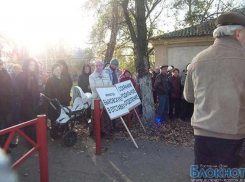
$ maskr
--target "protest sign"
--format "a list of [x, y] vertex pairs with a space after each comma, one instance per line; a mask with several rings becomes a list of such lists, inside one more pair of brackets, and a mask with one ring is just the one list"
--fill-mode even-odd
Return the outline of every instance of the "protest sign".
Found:
[[103, 102], [104, 106], [105, 107], [110, 118], [110, 119], [114, 119], [129, 113], [129, 111], [125, 106], [125, 105], [124, 101], [122, 97], [118, 92], [116, 88], [117, 87], [111, 86], [113, 87], [100, 88], [96, 88], [97, 91], [99, 95], [102, 102]]
[[120, 82], [122, 83], [115, 84], [115, 86], [117, 89], [119, 93], [123, 98], [125, 105], [125, 107], [129, 109], [130, 110], [131, 110], [140, 105], [141, 103], [140, 99], [131, 81], [129, 79], [128, 81]]
[[[138, 148], [138, 146], [128, 128], [125, 122], [121, 116], [125, 115], [129, 113], [129, 107], [133, 108], [137, 106], [137, 104], [140, 104], [140, 99], [138, 103], [137, 100], [139, 99], [137, 94], [131, 82], [132, 81], [127, 81], [125, 85], [125, 83], [121, 85], [121, 84], [118, 85], [118, 89], [114, 86], [110, 87], [97, 87], [96, 89], [100, 97], [101, 101], [102, 101], [111, 120], [115, 119], [119, 117], [121, 117], [120, 118], [136, 148]], [[122, 94], [121, 95], [118, 91], [119, 88]], [[130, 96], [133, 95], [131, 100]]]

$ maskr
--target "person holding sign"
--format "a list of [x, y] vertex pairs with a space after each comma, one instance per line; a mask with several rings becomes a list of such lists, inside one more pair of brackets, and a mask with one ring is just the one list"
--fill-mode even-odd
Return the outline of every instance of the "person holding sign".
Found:
[[[95, 64], [95, 69], [93, 73], [89, 76], [89, 81], [90, 87], [92, 91], [92, 98], [95, 99], [99, 98], [99, 96], [96, 90], [96, 87], [102, 87], [111, 86], [112, 84], [112, 83], [109, 76], [103, 69], [103, 65], [102, 61], [96, 61]], [[106, 111], [104, 109], [102, 116], [101, 122], [101, 126], [102, 134], [104, 134], [106, 136], [111, 136], [113, 128], [112, 123]], [[94, 131], [94, 122], [92, 121], [89, 126], [90, 134], [92, 135]], [[94, 110], [94, 102], [92, 102], [92, 104], [91, 109]], [[101, 107], [102, 109], [102, 104]]]
[[[131, 72], [127, 69], [125, 68], [119, 78], [119, 81], [122, 82], [130, 80], [132, 83], [136, 91], [137, 93], [138, 91], [135, 80], [132, 78], [132, 76]], [[128, 114], [126, 116], [128, 123], [129, 129], [131, 126], [131, 119], [133, 115], [132, 114], [134, 113], [133, 110]]]
[[126, 68], [122, 71], [124, 72], [120, 75], [119, 81], [120, 79], [120, 82], [123, 82], [129, 80], [131, 81], [135, 89], [136, 87], [136, 83], [134, 79], [133, 80], [131, 72], [127, 69]]
[[[120, 71], [118, 70], [119, 62], [117, 59], [113, 59], [110, 61], [110, 65], [104, 69], [109, 76], [110, 79], [112, 83], [112, 85], [116, 85], [115, 84], [119, 83], [119, 73]], [[116, 129], [116, 121], [114, 120], [112, 121], [114, 130]]]

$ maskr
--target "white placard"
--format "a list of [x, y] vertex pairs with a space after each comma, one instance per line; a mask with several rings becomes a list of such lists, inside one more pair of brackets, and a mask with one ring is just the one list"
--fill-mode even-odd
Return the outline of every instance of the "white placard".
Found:
[[115, 84], [115, 86], [117, 89], [120, 95], [123, 97], [126, 108], [128, 108], [130, 110], [134, 109], [136, 107], [141, 104], [140, 98], [139, 97], [131, 81], [132, 80], [127, 80], [129, 81], [120, 82], [122, 83]]
[[120, 94], [118, 92], [117, 88], [113, 86], [112, 87], [100, 88], [96, 88], [97, 91], [104, 106], [105, 107], [108, 114], [111, 120], [119, 117], [129, 113], [129, 110], [125, 107], [124, 100]]

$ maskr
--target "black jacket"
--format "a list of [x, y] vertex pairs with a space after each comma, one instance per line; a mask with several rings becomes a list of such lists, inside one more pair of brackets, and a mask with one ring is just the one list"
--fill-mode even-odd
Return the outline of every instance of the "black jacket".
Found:
[[68, 72], [63, 70], [62, 73], [62, 75], [66, 77], [68, 81], [66, 82], [68, 89], [69, 87], [70, 91], [73, 85], [73, 82], [71, 76]]
[[170, 85], [168, 77], [166, 74], [158, 74], [156, 77], [154, 86], [155, 90], [158, 95], [162, 95], [169, 96], [170, 90]]
[[[70, 87], [68, 87], [69, 83], [67, 82], [69, 82], [67, 78], [61, 75], [61, 77], [60, 79], [53, 75], [47, 79], [47, 82], [45, 88], [45, 93], [44, 91], [45, 96], [46, 96], [52, 99], [58, 99], [61, 105], [65, 106], [69, 106], [70, 100]], [[53, 120], [57, 119], [58, 116], [58, 112], [60, 112], [60, 110], [54, 110], [54, 109], [51, 105], [46, 102], [46, 112], [49, 119]], [[53, 105], [55, 105], [55, 107], [59, 108], [57, 104], [58, 103], [52, 102]]]
[[0, 72], [0, 116], [4, 116], [8, 115], [11, 111], [11, 103], [12, 91], [13, 91], [11, 83], [11, 79], [8, 73], [5, 69], [2, 69]]
[[56, 98], [57, 99], [58, 99], [61, 104], [65, 106], [69, 105], [70, 99], [71, 99], [70, 95], [70, 91], [69, 82], [67, 78], [61, 75], [61, 77], [60, 79], [53, 75], [48, 78], [47, 81], [45, 88], [45, 92], [44, 92], [46, 96], [52, 99]]
[[30, 74], [23, 72], [18, 75], [17, 79], [18, 97], [20, 98], [21, 112], [21, 117], [22, 121], [27, 121], [36, 118], [37, 114], [38, 114], [39, 104], [40, 95], [38, 81], [38, 75], [34, 74], [36, 73]]
[[89, 83], [89, 74], [81, 74], [79, 77], [78, 82], [78, 86], [81, 87], [81, 88], [85, 94], [86, 93], [88, 92], [91, 93], [91, 89], [88, 89]]

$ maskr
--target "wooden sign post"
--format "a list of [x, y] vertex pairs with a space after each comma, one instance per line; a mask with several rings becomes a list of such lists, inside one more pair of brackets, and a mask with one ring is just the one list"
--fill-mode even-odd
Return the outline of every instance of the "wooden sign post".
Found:
[[112, 87], [96, 88], [97, 91], [104, 106], [111, 120], [115, 119], [120, 117], [121, 120], [128, 133], [136, 148], [138, 148], [138, 147], [132, 135], [124, 121], [122, 117], [123, 116], [129, 113], [129, 111], [125, 104], [123, 97], [119, 94], [117, 88], [113, 86]]

